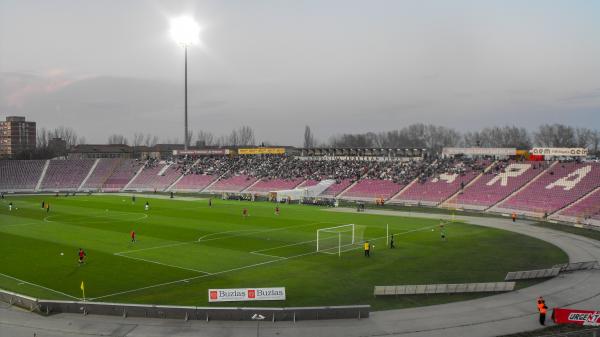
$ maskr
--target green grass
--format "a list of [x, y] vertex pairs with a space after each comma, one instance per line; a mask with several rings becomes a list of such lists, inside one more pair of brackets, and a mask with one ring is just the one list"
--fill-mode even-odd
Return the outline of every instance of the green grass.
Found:
[[548, 228], [565, 232], [582, 236], [592, 239], [600, 241], [600, 231], [593, 229], [578, 227], [575, 225], [571, 225], [555, 223], [545, 222], [539, 222], [533, 225], [540, 227]]
[[[252, 306], [294, 306], [371, 304], [375, 310], [435, 304], [478, 297], [486, 294], [419, 296], [392, 298], [373, 298], [374, 285], [480, 282], [502, 281], [508, 271], [543, 268], [567, 261], [567, 255], [556, 247], [537, 239], [505, 231], [459, 223], [447, 224], [447, 242], [441, 242], [436, 220], [325, 211], [317, 207], [298, 205], [281, 205], [281, 216], [274, 215], [274, 205], [266, 202], [245, 202], [213, 200], [213, 207], [208, 207], [206, 200], [182, 201], [139, 196], [134, 205], [129, 197], [104, 195], [71, 197], [37, 196], [10, 197], [0, 205], [0, 288], [47, 299], [72, 299], [81, 297], [80, 284], [84, 280], [88, 299], [100, 301], [207, 306], [207, 288], [224, 288], [286, 286], [287, 300], [279, 302], [253, 302]], [[364, 258], [358, 245], [340, 255], [315, 253], [316, 229], [350, 223], [356, 224], [358, 238], [370, 240], [376, 246], [370, 258]], [[391, 232], [396, 234], [396, 249], [387, 249], [385, 236], [388, 223]], [[76, 260], [79, 246], [87, 251], [88, 263], [80, 267]], [[128, 235], [133, 228], [138, 235], [138, 242], [131, 245]], [[50, 214], [41, 209], [42, 199], [51, 203]], [[250, 216], [244, 219], [241, 215], [243, 208], [248, 208]], [[142, 205], [148, 200], [152, 206], [146, 213]], [[16, 209], [9, 213], [7, 204], [10, 200]], [[227, 303], [218, 305], [241, 306], [249, 303]]]

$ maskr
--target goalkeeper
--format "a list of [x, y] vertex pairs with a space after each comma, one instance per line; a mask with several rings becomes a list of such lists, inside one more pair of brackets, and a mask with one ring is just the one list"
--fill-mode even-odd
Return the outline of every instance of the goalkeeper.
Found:
[[371, 246], [369, 242], [370, 241], [365, 241], [364, 246], [363, 244], [364, 250], [364, 256], [366, 257], [370, 257], [370, 252]]

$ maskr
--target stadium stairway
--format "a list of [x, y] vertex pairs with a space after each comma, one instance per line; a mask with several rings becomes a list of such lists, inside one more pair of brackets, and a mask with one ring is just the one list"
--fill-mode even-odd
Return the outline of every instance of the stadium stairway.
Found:
[[452, 202], [453, 198], [454, 200], [467, 188], [475, 183], [494, 167], [494, 165], [498, 162], [494, 161], [489, 165], [485, 169], [485, 170], [470, 181], [461, 189], [460, 189], [448, 198], [440, 203], [437, 207], [444, 208], [448, 208], [453, 206]]
[[224, 177], [228, 172], [226, 170], [225, 172], [221, 174], [218, 178], [213, 181], [203, 189], [199, 192], [205, 192], [210, 191], [210, 188]]
[[401, 189], [394, 195], [387, 200], [388, 203], [402, 203], [400, 200], [396, 201], [395, 200], [396, 196], [397, 197], [406, 190], [410, 188], [416, 183], [418, 182], [418, 178], [415, 178], [415, 179]]
[[197, 165], [200, 160], [201, 159], [197, 159], [188, 169], [170, 185], [164, 190], [167, 192], [169, 192], [180, 180], [184, 178], [189, 171], [195, 166]]
[[570, 216], [566, 215], [562, 215], [560, 214], [566, 211], [573, 207], [577, 206], [579, 203], [584, 202], [587, 198], [600, 192], [600, 187], [597, 188], [589, 192], [580, 198], [575, 201], [556, 211], [549, 216], [549, 219], [561, 221], [573, 222], [577, 223], [578, 221], [577, 217]]
[[247, 191], [249, 190], [261, 181], [263, 179], [257, 179], [256, 181], [251, 184], [251, 185], [239, 192], [240, 193], [248, 193]]
[[100, 159], [96, 159], [90, 170], [86, 176], [76, 190], [76, 191], [80, 191], [88, 180], [98, 165]]
[[42, 182], [43, 181], [50, 163], [49, 159], [45, 161], [44, 167], [37, 183], [35, 189], [35, 191], [40, 191], [41, 186]]
[[123, 191], [127, 190], [130, 185], [141, 173], [145, 167], [148, 161], [145, 161], [143, 165], [142, 164], [136, 173], [131, 179], [122, 189], [122, 191]]
[[343, 194], [350, 190], [360, 182], [364, 177], [363, 175], [362, 177], [351, 184], [350, 185], [335, 196], [334, 197], [342, 199], [344, 199], [343, 196]]

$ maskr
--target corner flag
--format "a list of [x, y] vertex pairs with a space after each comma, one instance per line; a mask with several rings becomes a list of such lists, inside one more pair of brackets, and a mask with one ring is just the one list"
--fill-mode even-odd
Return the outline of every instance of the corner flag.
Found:
[[85, 300], [85, 288], [84, 283], [82, 280], [80, 288], [82, 291], [83, 297], [84, 302]]

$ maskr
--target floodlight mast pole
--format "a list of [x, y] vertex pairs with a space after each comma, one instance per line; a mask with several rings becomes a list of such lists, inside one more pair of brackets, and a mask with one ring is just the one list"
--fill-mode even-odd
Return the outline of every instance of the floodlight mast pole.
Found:
[[187, 44], [184, 44], [184, 59], [185, 67], [184, 65], [185, 70], [184, 81], [184, 92], [185, 90], [184, 97], [184, 150], [188, 151], [188, 96], [187, 61]]

